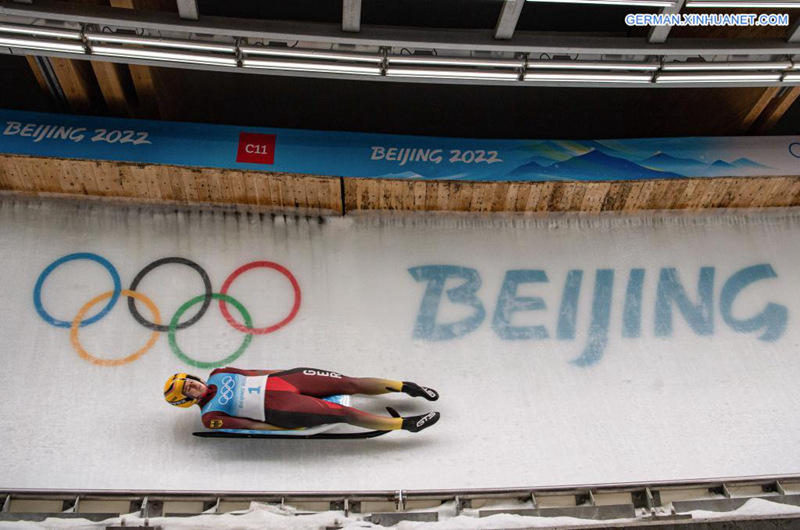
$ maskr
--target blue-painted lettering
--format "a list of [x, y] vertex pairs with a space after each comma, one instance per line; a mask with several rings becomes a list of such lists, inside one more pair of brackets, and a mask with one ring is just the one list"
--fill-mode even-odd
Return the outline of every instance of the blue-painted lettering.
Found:
[[595, 284], [588, 341], [581, 356], [571, 362], [578, 366], [587, 366], [595, 363], [601, 359], [607, 345], [610, 320], [612, 295], [614, 278], [614, 269], [600, 269], [596, 271]]
[[713, 288], [715, 271], [714, 267], [701, 267], [697, 290], [700, 300], [696, 305], [691, 302], [678, 278], [676, 268], [665, 268], [661, 270], [657, 291], [657, 297], [655, 311], [655, 335], [661, 337], [670, 337], [673, 331], [672, 304], [675, 303], [689, 325], [697, 335], [709, 335], [713, 333]]
[[761, 264], [742, 269], [733, 274], [725, 283], [722, 289], [720, 299], [720, 309], [724, 322], [735, 331], [742, 333], [749, 333], [764, 329], [759, 339], [763, 341], [772, 342], [778, 339], [785, 331], [788, 320], [788, 310], [786, 306], [769, 302], [759, 314], [747, 319], [738, 319], [733, 316], [732, 308], [735, 300], [741, 291], [749, 285], [761, 280], [778, 277], [771, 265], [767, 264]]
[[575, 330], [577, 322], [577, 315], [579, 298], [583, 274], [583, 270], [570, 270], [567, 275], [563, 291], [557, 326], [556, 337], [560, 340], [571, 340], [575, 338]]
[[547, 331], [543, 325], [527, 326], [512, 326], [511, 320], [514, 313], [521, 311], [545, 310], [546, 306], [542, 298], [538, 297], [517, 297], [516, 293], [519, 285], [523, 283], [546, 282], [548, 281], [545, 271], [539, 270], [508, 270], [506, 274], [498, 299], [494, 316], [492, 326], [497, 335], [505, 340], [542, 339], [550, 337]]
[[641, 333], [642, 298], [645, 274], [645, 270], [640, 268], [636, 268], [630, 270], [623, 312], [623, 327], [622, 336], [628, 338], [636, 338], [640, 337]]
[[[427, 284], [415, 325], [413, 334], [414, 338], [432, 341], [447, 340], [463, 336], [477, 328], [483, 321], [485, 317], [485, 310], [481, 301], [477, 298], [476, 294], [481, 285], [481, 277], [475, 269], [448, 265], [427, 265], [408, 269], [413, 278], [419, 282], [425, 281]], [[449, 302], [470, 306], [474, 308], [473, 314], [457, 322], [445, 324], [437, 323], [437, 317], [445, 283], [448, 278], [460, 278], [466, 280], [460, 286], [446, 290]]]

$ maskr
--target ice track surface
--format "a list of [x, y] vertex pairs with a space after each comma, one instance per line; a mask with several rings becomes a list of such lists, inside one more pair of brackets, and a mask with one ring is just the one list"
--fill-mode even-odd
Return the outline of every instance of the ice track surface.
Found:
[[[0, 347], [3, 427], [0, 431], [0, 487], [35, 488], [298, 491], [512, 487], [800, 473], [800, 331], [800, 211], [622, 216], [565, 216], [367, 215], [328, 219], [36, 201], [5, 197], [0, 202]], [[441, 410], [440, 423], [419, 435], [402, 432], [364, 441], [210, 440], [191, 437], [201, 427], [198, 411], [170, 408], [162, 399], [162, 383], [175, 371], [206, 375], [216, 365], [268, 369], [308, 366], [356, 376], [378, 376], [415, 381], [438, 389], [443, 397], [438, 403], [398, 396], [356, 399], [355, 404], [378, 412], [391, 405], [405, 415]], [[204, 307], [206, 288], [199, 270], [175, 259], [138, 274], [164, 257], [191, 260], [206, 273], [212, 293], [225, 293], [240, 305], [226, 301], [229, 322], [216, 298], [190, 327], [168, 330], [174, 314], [182, 313], [173, 327], [181, 327]], [[134, 317], [127, 302], [134, 296], [141, 321], [154, 322], [154, 307], [164, 328], [151, 330]], [[71, 327], [78, 314], [90, 324]], [[126, 290], [140, 274], [134, 295]]]

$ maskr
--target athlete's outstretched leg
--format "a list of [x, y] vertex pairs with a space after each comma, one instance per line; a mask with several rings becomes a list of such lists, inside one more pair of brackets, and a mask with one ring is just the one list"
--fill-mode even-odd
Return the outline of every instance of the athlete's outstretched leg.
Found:
[[377, 430], [397, 430], [403, 428], [403, 419], [367, 413], [354, 408], [328, 402], [314, 397], [293, 392], [281, 391], [267, 391], [265, 397], [265, 421], [270, 424], [281, 427], [290, 428], [311, 427], [324, 424], [337, 423], [346, 423], [363, 428]]
[[338, 394], [355, 394], [378, 395], [393, 392], [403, 392], [414, 397], [420, 396], [432, 401], [438, 400], [438, 393], [432, 389], [420, 386], [414, 383], [381, 378], [363, 377], [365, 378], [348, 377], [336, 372], [304, 367], [279, 372], [270, 376], [269, 387], [278, 389], [279, 380], [289, 386], [279, 389], [293, 391], [312, 396], [321, 397]]

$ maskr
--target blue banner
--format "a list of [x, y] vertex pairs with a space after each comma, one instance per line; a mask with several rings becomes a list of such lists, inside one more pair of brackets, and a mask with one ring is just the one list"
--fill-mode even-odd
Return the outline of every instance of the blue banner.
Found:
[[800, 136], [758, 137], [697, 137], [608, 140], [503, 140], [427, 137], [214, 125], [52, 114], [0, 110], [0, 153], [52, 157], [103, 160], [350, 177], [438, 180], [491, 181], [589, 181], [670, 179], [686, 177], [731, 177], [797, 175], [800, 171]]

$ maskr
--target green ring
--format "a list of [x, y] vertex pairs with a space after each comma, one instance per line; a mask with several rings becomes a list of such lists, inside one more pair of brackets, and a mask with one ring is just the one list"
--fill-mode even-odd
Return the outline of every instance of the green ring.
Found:
[[[235, 360], [244, 353], [252, 340], [254, 334], [246, 334], [244, 341], [238, 349], [228, 357], [218, 362], [203, 362], [192, 359], [181, 350], [178, 345], [175, 334], [181, 316], [192, 306], [207, 300], [207, 295], [204, 294], [196, 297], [183, 304], [176, 312], [171, 321], [169, 326], [168, 337], [170, 346], [173, 353], [180, 359], [186, 363], [195, 367], [203, 369], [221, 367]], [[248, 312], [242, 304], [230, 296], [225, 294], [213, 293], [211, 297], [217, 300], [221, 300], [231, 304], [237, 309], [244, 319], [245, 323], [248, 328], [252, 328], [252, 321]]]

